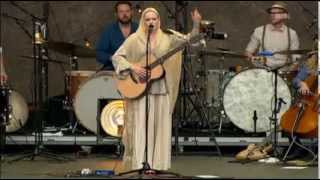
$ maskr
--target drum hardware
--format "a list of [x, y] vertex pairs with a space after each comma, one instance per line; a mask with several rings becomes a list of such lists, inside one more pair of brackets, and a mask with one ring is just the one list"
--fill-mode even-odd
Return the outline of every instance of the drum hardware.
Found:
[[96, 56], [96, 51], [93, 49], [89, 47], [85, 46], [76, 45], [72, 43], [70, 43], [59, 41], [47, 41], [49, 42], [45, 42], [45, 44], [47, 47], [47, 48], [66, 55], [71, 55], [76, 57], [95, 58]]
[[[269, 131], [270, 123], [269, 115], [271, 114], [272, 110], [271, 104], [272, 106], [274, 99], [274, 93], [273, 88], [275, 85], [273, 81], [274, 77], [273, 73], [263, 68], [253, 68], [249, 69], [246, 69], [235, 75], [226, 85], [224, 89], [223, 98], [223, 107], [226, 114], [233, 123], [238, 127], [246, 132], [254, 132], [254, 120], [253, 122], [254, 111], [256, 111], [257, 120], [256, 127], [256, 133], [260, 133]], [[288, 104], [282, 104], [282, 108], [280, 111], [280, 115], [286, 111], [289, 107], [291, 103], [291, 93], [289, 88], [286, 82], [279, 76], [277, 84], [278, 88], [277, 89], [279, 98], [281, 98]]]
[[[1, 157], [0, 161], [0, 165], [3, 161], [4, 147], [6, 143], [6, 127], [9, 122], [9, 96], [10, 92], [8, 88], [4, 87], [3, 88], [3, 83], [1, 80], [0, 95], [0, 137], [0, 148], [1, 152], [0, 157]], [[1, 53], [1, 61], [2, 59], [2, 47], [0, 47]], [[1, 169], [0, 171], [1, 173]], [[2, 70], [2, 67], [1, 68]]]
[[[184, 57], [187, 58], [183, 61], [182, 68], [182, 80], [181, 84], [183, 88], [180, 88], [179, 96], [182, 96], [182, 99], [180, 100], [182, 108], [182, 113], [179, 126], [188, 126], [188, 122], [186, 121], [187, 117], [190, 118], [190, 116], [192, 112], [187, 116], [186, 114], [187, 110], [187, 105], [186, 101], [189, 100], [192, 105], [193, 106], [192, 111], [196, 111], [199, 117], [200, 123], [199, 121], [198, 125], [194, 124], [192, 126], [192, 131], [193, 129], [195, 136], [197, 132], [197, 130], [196, 126], [201, 127], [205, 127], [210, 130], [209, 132], [212, 139], [215, 144], [217, 151], [217, 152], [221, 157], [221, 152], [218, 144], [216, 141], [215, 135], [213, 131], [211, 131], [211, 126], [209, 122], [209, 118], [208, 114], [206, 110], [207, 103], [200, 97], [200, 92], [202, 88], [197, 87], [195, 81], [196, 78], [193, 78], [193, 76], [191, 68], [187, 66], [187, 62], [191, 62], [190, 60], [191, 56], [187, 56], [185, 55], [189, 53], [188, 51], [188, 47], [184, 52]], [[199, 72], [198, 76], [206, 78], [206, 66], [202, 64], [203, 69]], [[195, 98], [195, 102], [190, 95], [185, 95], [185, 90], [187, 90], [189, 89], [193, 90]], [[176, 143], [177, 145], [177, 140], [178, 132], [176, 127], [175, 136]], [[199, 60], [200, 62], [205, 63], [205, 61]], [[199, 57], [202, 57], [201, 53]]]
[[220, 57], [224, 56], [222, 57], [226, 58], [224, 57], [236, 58], [240, 58], [244, 59], [248, 57], [244, 55], [243, 54], [231, 51], [225, 50], [217, 50], [209, 51], [205, 50], [207, 51], [201, 51], [199, 52], [203, 55], [211, 56]]
[[298, 54], [302, 55], [306, 55], [310, 53], [313, 53], [312, 50], [308, 49], [298, 49], [296, 50], [287, 50], [274, 52], [273, 54], [277, 54], [290, 55]]
[[[218, 48], [218, 50], [210, 51], [201, 51], [200, 54], [210, 56], [219, 57], [218, 64], [219, 62], [219, 66], [217, 70], [208, 70], [208, 72], [206, 75], [207, 88], [206, 95], [207, 97], [211, 95], [212, 95], [212, 91], [209, 86], [210, 86], [210, 78], [209, 80], [210, 75], [215, 74], [217, 74], [218, 77], [211, 84], [216, 84], [215, 89], [213, 96], [208, 99], [207, 100], [208, 107], [214, 107], [214, 109], [217, 109], [217, 113], [219, 122], [219, 127], [218, 131], [221, 135], [223, 120], [227, 118], [225, 118], [225, 113], [223, 107], [223, 101], [222, 99], [223, 95], [223, 91], [226, 84], [235, 73], [235, 72], [232, 73], [231, 69], [228, 71], [224, 69], [224, 64], [226, 56], [227, 57], [246, 58], [246, 56], [226, 49]], [[237, 70], [236, 66], [234, 70]]]
[[44, 2], [43, 7], [43, 17], [39, 18], [35, 16], [24, 8], [14, 2], [11, 2], [12, 5], [31, 17], [33, 26], [32, 41], [33, 46], [34, 68], [34, 80], [33, 103], [35, 107], [36, 125], [35, 135], [35, 146], [34, 151], [25, 155], [10, 161], [10, 163], [16, 161], [29, 157], [33, 160], [37, 156], [44, 155], [48, 157], [52, 158], [56, 160], [66, 160], [71, 159], [65, 157], [56, 155], [52, 153], [47, 152], [44, 146], [43, 141], [43, 126], [44, 110], [42, 109], [44, 104], [44, 100], [48, 98], [48, 63], [45, 57], [48, 57], [48, 49], [44, 45], [48, 38], [48, 28], [49, 2]]
[[101, 71], [92, 75], [86, 80], [82, 82], [80, 88], [76, 93], [73, 99], [73, 108], [76, 116], [80, 124], [88, 130], [96, 135], [98, 132], [98, 121], [100, 124], [100, 119], [97, 119], [97, 114], [99, 111], [98, 102], [103, 99], [109, 100], [107, 99], [122, 99], [116, 88], [115, 82], [113, 78], [113, 71]]
[[277, 88], [278, 81], [277, 74], [278, 76], [278, 71], [281, 67], [277, 68], [271, 71], [273, 72], [275, 77], [274, 80], [274, 107], [272, 117], [269, 118], [273, 124], [274, 130], [274, 139], [272, 144], [273, 150], [273, 154], [274, 152], [275, 157], [279, 157], [281, 154], [278, 152], [277, 147], [278, 149], [277, 127], [278, 123], [278, 119], [277, 115], [280, 111], [281, 107], [281, 103], [287, 104], [284, 102], [286, 101], [280, 100], [283, 98], [279, 98], [279, 104], [277, 104], [278, 99]]
[[[68, 121], [69, 119], [68, 125], [68, 129], [66, 130], [70, 130], [73, 135], [76, 131], [78, 126], [78, 122], [75, 116], [75, 114], [73, 106], [73, 101], [75, 97], [76, 94], [80, 88], [81, 84], [85, 82], [89, 77], [95, 73], [94, 71], [66, 71], [65, 74], [65, 98], [63, 101], [63, 109], [67, 110], [68, 112]], [[85, 134], [83, 131], [80, 133]]]
[[[281, 154], [279, 153], [277, 148], [278, 148], [277, 127], [279, 123], [278, 121], [278, 117], [277, 116], [281, 109], [281, 105], [283, 104], [287, 104], [286, 101], [283, 100], [282, 97], [278, 98], [278, 79], [279, 69], [292, 64], [291, 62], [288, 62], [283, 65], [272, 69], [269, 68], [269, 69], [274, 75], [274, 103], [271, 117], [269, 117], [270, 121], [270, 124], [273, 124], [274, 133], [273, 136], [274, 138], [272, 142], [273, 152], [273, 153], [275, 157], [279, 157]], [[293, 54], [302, 53], [306, 50], [292, 50], [290, 51], [283, 51], [287, 53], [289, 52]]]
[[[60, 64], [68, 64], [68, 63], [61, 61], [53, 59], [52, 59], [49, 57], [42, 57], [48, 62]], [[39, 61], [39, 57], [37, 55], [36, 57], [32, 56], [28, 56], [22, 55], [24, 56], [19, 56], [21, 57], [32, 60], [37, 59], [35, 60]]]
[[43, 44], [47, 47], [47, 48], [55, 51], [69, 56], [70, 65], [72, 70], [78, 70], [78, 59], [79, 57], [88, 58], [92, 58], [96, 57], [96, 51], [88, 46], [84, 46], [76, 45], [72, 43], [70, 43], [59, 41], [48, 41]]
[[101, 125], [104, 131], [108, 134], [115, 137], [122, 137], [123, 128], [124, 124], [124, 101], [120, 100], [114, 100], [116, 101], [112, 101], [106, 105], [103, 109], [101, 113], [101, 120], [100, 118]]
[[254, 134], [256, 134], [256, 126], [258, 118], [257, 116], [257, 112], [255, 109], [253, 115], [254, 113], [253, 117], [254, 129]]

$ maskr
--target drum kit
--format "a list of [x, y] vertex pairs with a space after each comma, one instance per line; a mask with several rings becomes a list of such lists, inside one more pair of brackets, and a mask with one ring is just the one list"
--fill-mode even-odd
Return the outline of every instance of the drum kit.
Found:
[[[271, 129], [270, 118], [273, 114], [274, 104], [275, 74], [267, 66], [263, 67], [251, 67], [239, 69], [240, 65], [236, 64], [232, 70], [227, 70], [222, 68], [218, 69], [209, 69], [206, 73], [206, 88], [205, 97], [207, 107], [215, 112], [214, 114], [217, 118], [209, 115], [209, 117], [219, 121], [219, 133], [221, 133], [222, 124], [230, 122], [247, 133], [257, 133], [266, 132]], [[277, 77], [277, 102], [281, 101], [282, 105], [278, 112], [280, 117], [288, 110], [294, 97], [292, 93], [291, 82], [297, 73], [296, 70], [285, 71], [279, 70]], [[248, 58], [243, 54], [227, 50], [215, 50], [213, 51], [203, 51], [202, 55], [217, 57], [222, 57], [219, 62], [224, 63], [226, 59], [233, 58], [244, 60]], [[273, 54], [281, 54], [290, 55], [297, 54], [309, 56], [318, 52], [305, 49], [300, 50], [293, 50], [276, 52]], [[292, 63], [288, 63], [286, 66], [292, 65]], [[302, 58], [300, 62], [305, 61]]]
[[[246, 132], [265, 132], [269, 130], [269, 118], [272, 114], [272, 108], [274, 100], [273, 93], [274, 81], [274, 74], [266, 69], [262, 68], [249, 68], [241, 69], [237, 66], [233, 71], [220, 69], [216, 70], [208, 70], [206, 74], [206, 104], [210, 107], [221, 110], [233, 124]], [[66, 100], [69, 107], [75, 114], [78, 122], [88, 130], [96, 134], [99, 133], [99, 124], [106, 134], [117, 137], [121, 137], [124, 121], [124, 103], [116, 88], [112, 71], [100, 71], [100, 72], [80, 70], [65, 71]], [[6, 132], [13, 132], [19, 130], [26, 122], [28, 118], [28, 107], [22, 96], [13, 90], [10, 94], [11, 115], [10, 122], [6, 128]], [[46, 42], [48, 48], [63, 54], [70, 55], [73, 69], [77, 66], [77, 57], [95, 57], [95, 50], [88, 47], [62, 42]], [[292, 78], [288, 79], [282, 74], [294, 74], [286, 72], [278, 75], [278, 97], [282, 99], [285, 103], [280, 111], [280, 117], [290, 106], [293, 98], [289, 87], [289, 82]], [[216, 50], [212, 51], [202, 51], [202, 55], [220, 57], [223, 62], [226, 58], [236, 58], [244, 60], [246, 56], [239, 53], [227, 50]], [[290, 54], [300, 54], [307, 55], [314, 54], [318, 51], [304, 50], [281, 51], [273, 53], [292, 55]], [[47, 59], [55, 63], [65, 63], [59, 61]], [[32, 59], [34, 57], [22, 56], [26, 58]], [[101, 103], [106, 100], [108, 103]], [[220, 128], [222, 123], [220, 118]]]
[[[95, 134], [98, 134], [99, 124], [106, 134], [117, 137], [121, 136], [122, 133], [116, 133], [122, 131], [124, 120], [123, 116], [124, 112], [123, 103], [122, 99], [116, 88], [113, 78], [113, 71], [99, 71], [77, 70], [77, 61], [78, 57], [95, 57], [95, 50], [88, 47], [76, 45], [64, 42], [48, 42], [44, 44], [50, 49], [65, 55], [70, 55], [71, 63], [66, 63], [61, 61], [50, 59], [46, 59], [48, 62], [66, 64], [70, 64], [73, 70], [67, 71], [65, 73], [65, 97], [62, 108], [71, 111], [76, 117], [76, 122], [72, 130], [73, 134], [78, 123], [82, 125], [87, 130]], [[12, 110], [10, 114], [10, 122], [6, 129], [6, 133], [15, 132], [25, 125], [28, 118], [28, 107], [23, 97], [15, 91], [11, 91], [10, 96], [10, 105]], [[69, 123], [71, 126], [73, 120], [73, 116], [69, 116]], [[32, 56], [21, 56], [28, 59], [34, 59]], [[106, 103], [100, 103], [102, 102], [108, 102]]]
[[[101, 113], [113, 103], [116, 102], [119, 104], [123, 103], [120, 95], [116, 89], [115, 83], [113, 79], [113, 72], [109, 71], [99, 71], [101, 72], [82, 70], [65, 71], [66, 99], [64, 104], [71, 105], [66, 109], [68, 109], [75, 113], [77, 122], [94, 134], [99, 134], [99, 123], [106, 134], [118, 137], [120, 135], [113, 133], [118, 131], [118, 129], [122, 129], [124, 120], [123, 114], [123, 108], [118, 108], [112, 111], [107, 111], [107, 113]], [[95, 50], [85, 46], [81, 46], [63, 42], [47, 42], [48, 48], [61, 53], [71, 55], [71, 65], [73, 69], [77, 69], [77, 57], [95, 57]], [[102, 101], [108, 101], [108, 103], [102, 109]]]

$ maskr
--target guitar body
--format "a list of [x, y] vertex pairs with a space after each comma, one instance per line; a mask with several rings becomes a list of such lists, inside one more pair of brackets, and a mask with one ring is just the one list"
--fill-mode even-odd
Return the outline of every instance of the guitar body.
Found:
[[149, 75], [148, 80], [139, 80], [138, 76], [131, 71], [130, 72], [128, 76], [119, 78], [116, 75], [115, 78], [116, 85], [118, 90], [124, 98], [134, 99], [139, 97], [144, 94], [144, 92], [150, 87], [147, 87], [147, 81], [149, 86], [152, 82], [161, 78], [165, 75], [165, 71], [162, 65], [162, 64], [172, 56], [178, 52], [182, 50], [188, 45], [195, 42], [199, 41], [204, 38], [204, 34], [199, 34], [192, 37], [188, 40], [190, 41], [185, 41], [162, 56], [156, 59], [152, 54], [148, 62], [148, 66], [147, 67], [145, 63], [146, 57], [144, 57], [139, 61], [137, 61], [136, 65], [138, 65], [142, 67], [146, 67], [147, 70], [148, 68]]
[[[142, 94], [143, 95], [147, 88], [147, 81], [143, 81], [139, 80], [138, 76], [133, 73], [130, 73], [130, 74], [122, 79], [118, 78], [115, 78], [117, 88], [123, 97], [131, 99], [139, 98]], [[148, 79], [148, 83], [149, 85], [154, 81], [163, 77], [165, 73], [164, 69], [161, 64], [159, 64], [150, 70], [149, 78]], [[143, 67], [146, 67], [145, 60], [145, 58], [141, 58], [143, 59], [142, 60], [138, 61], [139, 62], [135, 64]], [[150, 64], [154, 62], [154, 57], [150, 58]]]
[[[312, 87], [314, 88], [313, 92], [318, 95], [310, 96], [303, 96], [299, 99], [298, 103], [295, 104], [290, 107], [287, 112], [285, 112], [281, 118], [280, 127], [281, 125], [282, 130], [288, 133], [290, 133], [293, 131], [303, 137], [310, 137], [308, 138], [317, 137], [318, 135], [318, 123], [317, 119], [318, 113], [318, 101], [319, 95], [315, 87], [317, 87], [317, 79], [315, 75], [310, 75], [305, 82], [306, 82], [312, 91]], [[299, 113], [300, 109], [299, 103], [304, 105], [304, 109], [301, 114], [301, 118], [299, 119], [297, 123], [298, 123], [296, 128], [294, 128], [295, 119]]]

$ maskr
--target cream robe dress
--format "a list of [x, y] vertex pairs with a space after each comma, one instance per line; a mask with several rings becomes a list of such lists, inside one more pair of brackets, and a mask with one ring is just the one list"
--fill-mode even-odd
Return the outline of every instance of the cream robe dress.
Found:
[[[165, 77], [152, 83], [149, 92], [149, 106], [148, 133], [148, 162], [152, 169], [165, 170], [169, 169], [171, 164], [171, 140], [172, 118], [172, 113], [178, 91], [181, 68], [181, 53], [178, 54], [167, 60], [164, 65], [166, 73]], [[145, 96], [137, 99], [126, 99], [125, 112], [125, 124], [123, 138], [123, 142], [125, 146], [125, 151], [123, 159], [126, 170], [137, 169], [141, 168], [142, 164], [145, 160], [145, 131], [146, 127], [145, 112]], [[132, 34], [119, 49], [114, 55], [112, 59], [117, 73], [120, 73], [121, 71], [130, 67], [130, 63], [134, 63], [144, 59], [145, 55], [146, 39], [138, 34]], [[162, 34], [161, 41], [158, 41], [155, 48], [151, 50], [151, 54], [155, 57], [159, 57], [168, 51], [177, 41], [176, 37]]]
[[[153, 82], [149, 90], [149, 96], [148, 111], [149, 115], [148, 124], [148, 163], [152, 169], [163, 170], [168, 170], [171, 166], [171, 142], [172, 120], [172, 114], [178, 93], [181, 70], [181, 53], [180, 51], [163, 63], [165, 71], [165, 77]], [[145, 96], [135, 99], [125, 99], [125, 123], [122, 138], [125, 149], [123, 160], [125, 171], [129, 170], [142, 168], [142, 163], [145, 162], [145, 136], [146, 132], [145, 107]], [[137, 32], [128, 37], [126, 40], [113, 56], [112, 61], [118, 75], [126, 74], [132, 63], [136, 63], [141, 61], [145, 61], [146, 45], [146, 35], [142, 31], [143, 27], [141, 27], [143, 23], [140, 20], [140, 25]], [[151, 55], [157, 58], [162, 56], [185, 40], [181, 34], [177, 32], [173, 34], [166, 34], [158, 29], [156, 36], [157, 41], [154, 48], [149, 51]], [[193, 35], [199, 33], [194, 29], [190, 34], [184, 37], [188, 39]], [[148, 10], [155, 11], [151, 8], [147, 8], [142, 15], [142, 18]]]
[[[148, 106], [149, 110], [148, 129], [148, 162], [152, 169], [165, 170], [170, 169], [171, 159], [171, 140], [172, 118], [172, 114], [179, 86], [179, 82], [181, 69], [181, 53], [179, 53], [166, 61], [164, 67], [166, 73], [165, 77], [153, 82], [148, 90], [149, 94], [149, 101]], [[125, 124], [123, 138], [123, 142], [125, 146], [125, 152], [123, 158], [126, 170], [142, 168], [142, 164], [145, 160], [145, 133], [146, 129], [145, 110], [145, 96], [137, 99], [126, 99], [125, 108]], [[129, 64], [145, 60], [146, 39], [138, 34], [132, 34], [119, 49], [112, 58], [117, 74], [131, 66]], [[151, 50], [151, 54], [155, 57], [159, 57], [167, 52], [178, 41], [175, 36], [170, 36], [162, 33], [161, 41], [157, 43], [155, 48]], [[174, 65], [169, 67], [168, 64]]]

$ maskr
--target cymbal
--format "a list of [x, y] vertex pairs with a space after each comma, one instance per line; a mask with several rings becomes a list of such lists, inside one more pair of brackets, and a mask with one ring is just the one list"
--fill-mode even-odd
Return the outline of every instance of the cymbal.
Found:
[[[68, 63], [56, 60], [49, 58], [51, 59], [45, 58], [44, 59], [45, 61], [54, 63], [63, 64], [68, 64]], [[22, 55], [24, 56], [19, 56], [21, 57], [33, 60], [35, 59], [34, 56], [28, 56]], [[37, 57], [36, 59], [38, 60], [40, 58]]]
[[77, 45], [70, 43], [59, 41], [51, 41], [44, 43], [47, 44], [48, 48], [63, 54], [75, 56], [80, 57], [96, 57], [96, 53], [94, 49], [84, 46]]
[[275, 54], [283, 54], [287, 55], [300, 54], [306, 54], [312, 51], [313, 50], [305, 49], [300, 49], [296, 50], [291, 50], [279, 51], [272, 53]]
[[247, 56], [243, 54], [231, 51], [221, 50], [215, 50], [211, 51], [201, 51], [201, 54], [204, 55], [215, 56], [220, 57], [224, 56], [225, 57], [242, 58], [247, 58]]

